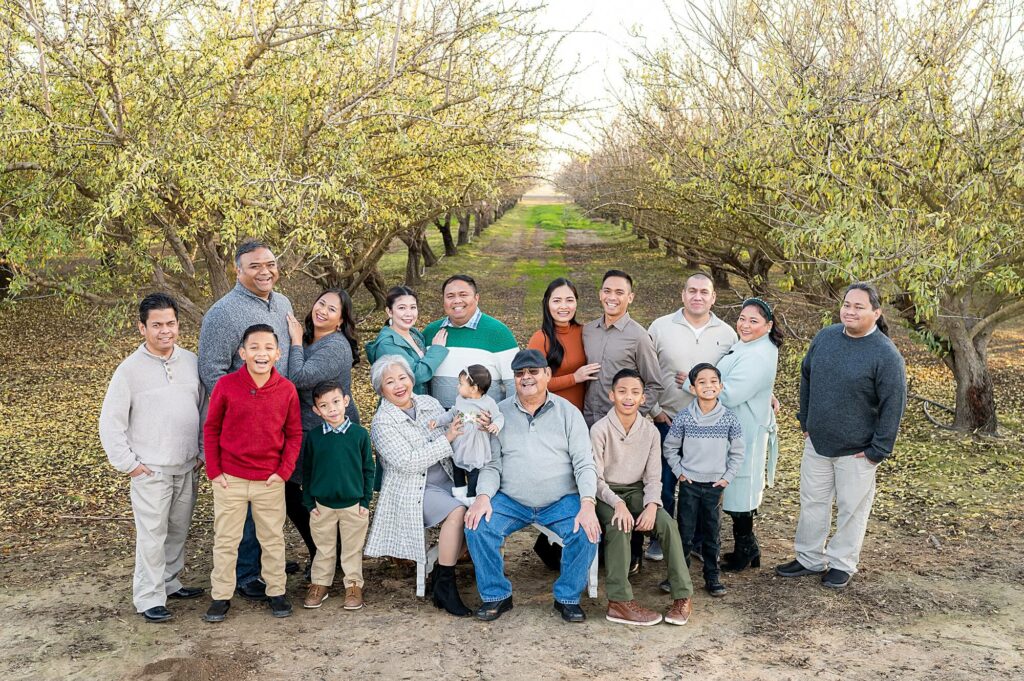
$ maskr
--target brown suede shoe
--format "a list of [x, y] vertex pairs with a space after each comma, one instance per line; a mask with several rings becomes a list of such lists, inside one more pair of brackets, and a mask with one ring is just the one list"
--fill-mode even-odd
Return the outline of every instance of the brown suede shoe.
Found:
[[328, 587], [315, 584], [310, 584], [303, 602], [303, 607], [311, 609], [321, 607], [323, 601], [328, 598]]
[[672, 605], [666, 613], [664, 618], [666, 623], [677, 625], [685, 625], [691, 615], [692, 607], [691, 599], [687, 598], [683, 599], [678, 599], [674, 600]]
[[362, 587], [353, 585], [346, 587], [345, 600], [343, 606], [344, 609], [349, 610], [357, 610], [363, 608], [364, 604], [362, 594]]
[[655, 625], [662, 621], [662, 615], [639, 605], [635, 600], [621, 602], [609, 601], [606, 619], [612, 622], [631, 625], [644, 626]]

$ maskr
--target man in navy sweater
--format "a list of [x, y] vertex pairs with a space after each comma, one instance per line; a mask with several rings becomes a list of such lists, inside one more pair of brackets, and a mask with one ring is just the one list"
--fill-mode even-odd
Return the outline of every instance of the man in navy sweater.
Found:
[[[891, 454], [906, 403], [906, 382], [904, 360], [887, 334], [879, 294], [872, 284], [856, 283], [848, 287], [841, 308], [841, 324], [830, 325], [815, 336], [802, 363], [798, 419], [806, 437], [801, 467], [800, 496], [801, 507], [795, 540], [796, 559], [776, 567], [776, 573], [786, 578], [819, 573], [824, 587], [845, 588], [856, 571], [874, 496], [876, 467]], [[837, 506], [836, 533], [828, 540], [833, 497]]]

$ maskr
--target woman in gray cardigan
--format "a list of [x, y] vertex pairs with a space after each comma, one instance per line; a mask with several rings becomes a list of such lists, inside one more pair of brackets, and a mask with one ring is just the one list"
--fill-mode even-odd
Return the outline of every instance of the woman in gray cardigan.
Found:
[[[313, 405], [312, 392], [317, 385], [324, 382], [337, 382], [351, 399], [351, 372], [353, 364], [359, 361], [358, 343], [350, 296], [342, 289], [327, 289], [320, 294], [302, 324], [293, 316], [287, 315], [291, 344], [288, 353], [288, 379], [296, 386], [300, 400], [303, 431], [322, 426], [322, 421], [312, 410]], [[309, 553], [309, 566], [315, 556], [316, 548], [309, 527], [309, 512], [302, 503], [301, 476], [302, 464], [301, 453], [292, 476], [285, 484], [287, 515], [301, 535]], [[345, 414], [352, 422], [359, 423], [359, 416], [354, 400], [350, 400]]]
[[382, 398], [370, 428], [371, 440], [384, 465], [384, 477], [365, 551], [366, 556], [389, 556], [421, 562], [425, 561], [424, 529], [440, 525], [438, 567], [433, 579], [432, 598], [434, 605], [456, 616], [467, 616], [472, 613], [462, 602], [456, 585], [454, 567], [462, 548], [465, 506], [452, 495], [453, 478], [451, 442], [462, 433], [462, 419], [456, 418], [448, 428], [429, 429], [428, 422], [439, 420], [446, 412], [432, 396], [414, 394], [414, 374], [405, 358], [397, 355], [387, 355], [378, 359], [371, 368], [371, 379], [374, 389]]

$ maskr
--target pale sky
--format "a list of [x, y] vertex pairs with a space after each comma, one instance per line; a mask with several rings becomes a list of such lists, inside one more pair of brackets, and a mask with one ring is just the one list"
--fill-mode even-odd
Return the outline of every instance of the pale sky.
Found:
[[[590, 103], [599, 110], [594, 114], [608, 120], [615, 115], [615, 93], [621, 93], [624, 86], [622, 63], [629, 60], [630, 48], [647, 44], [653, 47], [662, 43], [667, 36], [669, 26], [668, 13], [662, 0], [549, 0], [541, 15], [540, 24], [547, 28], [577, 32], [567, 35], [561, 46], [562, 60], [568, 66], [578, 59], [580, 74], [572, 80], [571, 91], [577, 101]], [[555, 147], [569, 147], [576, 150], [586, 150], [592, 147], [592, 136], [584, 122], [580, 124], [569, 124], [561, 131], [545, 130], [542, 136]], [[554, 150], [547, 161], [552, 172], [568, 158], [567, 152]]]

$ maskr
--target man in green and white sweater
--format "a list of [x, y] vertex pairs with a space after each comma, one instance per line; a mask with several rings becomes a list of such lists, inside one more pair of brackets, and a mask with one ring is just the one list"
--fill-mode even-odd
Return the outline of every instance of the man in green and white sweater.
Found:
[[478, 364], [487, 368], [493, 380], [487, 394], [498, 403], [515, 392], [511, 362], [519, 348], [514, 336], [504, 323], [480, 311], [478, 287], [474, 279], [466, 274], [457, 274], [448, 278], [442, 286], [444, 310], [447, 316], [428, 325], [424, 331], [425, 342], [428, 347], [439, 330], [446, 329], [448, 354], [432, 375], [430, 394], [447, 409], [452, 408], [458, 395], [459, 373], [471, 365]]

